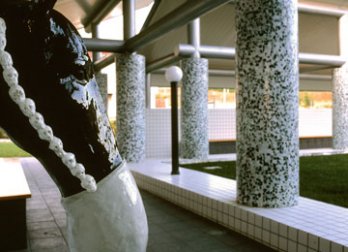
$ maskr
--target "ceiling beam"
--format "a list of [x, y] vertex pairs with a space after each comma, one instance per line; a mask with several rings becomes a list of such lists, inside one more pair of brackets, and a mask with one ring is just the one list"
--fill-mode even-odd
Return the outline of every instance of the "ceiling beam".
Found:
[[[331, 75], [313, 74], [299, 74], [299, 78], [302, 80], [309, 80], [326, 81], [330, 82], [332, 81], [332, 77]], [[208, 72], [209, 76], [228, 77], [234, 77], [236, 76], [236, 72], [234, 70], [230, 70], [212, 69], [208, 69]], [[155, 74], [163, 75], [165, 74], [165, 70], [163, 69], [158, 70], [154, 71], [151, 74], [157, 75]]]
[[338, 18], [348, 13], [347, 11], [337, 9], [327, 8], [305, 4], [298, 3], [298, 11], [303, 13], [316, 14], [331, 16], [338, 17]]
[[[340, 67], [348, 61], [346, 57], [335, 55], [316, 54], [306, 53], [299, 53], [299, 62], [304, 64], [324, 65], [334, 67]], [[227, 47], [211, 46], [203, 45], [198, 49], [202, 57], [211, 58], [230, 59], [234, 59], [236, 55], [236, 50], [232, 47]], [[179, 44], [175, 51], [175, 55], [185, 57], [190, 57], [194, 54], [196, 49], [192, 45], [186, 44]]]
[[140, 32], [140, 33], [126, 41], [125, 48], [128, 52], [133, 52], [142, 47], [166, 34], [166, 33], [184, 25], [206, 13], [218, 7], [231, 1], [232, 0], [190, 0], [180, 6], [157, 21]]
[[135, 35], [136, 30], [136, 26], [135, 17], [136, 19], [135, 11], [136, 7], [135, 4], [135, 0], [124, 0], [122, 1], [123, 7], [123, 28], [124, 40], [127, 40]]
[[150, 73], [154, 71], [170, 65], [172, 65], [179, 61], [182, 58], [173, 54], [175, 53], [172, 53], [155, 61], [147, 63], [146, 70], [147, 73]]
[[124, 41], [120, 40], [99, 39], [95, 38], [89, 39], [91, 38], [84, 38], [83, 40], [88, 50], [89, 51], [108, 52], [123, 52]]
[[[173, 64], [177, 62], [182, 58], [188, 57], [192, 57], [196, 51], [195, 47], [191, 45], [187, 44], [179, 44], [173, 53], [154, 61], [147, 64], [146, 72], [149, 73]], [[319, 69], [326, 68], [324, 69], [340, 67], [348, 61], [345, 57], [333, 55], [316, 54], [304, 53], [299, 53], [299, 63], [304, 64], [309, 64], [316, 65], [316, 69], [320, 65]], [[215, 46], [201, 45], [199, 49], [200, 54], [203, 58], [226, 59], [235, 59], [236, 55], [236, 50], [232, 47], [223, 47]]]
[[[226, 59], [234, 59], [236, 53], [235, 48], [230, 47], [214, 46], [205, 45], [201, 45], [198, 49], [199, 53], [200, 53], [201, 57], [205, 58]], [[174, 53], [176, 56], [187, 57], [193, 57], [197, 49], [192, 45], [188, 44], [180, 44], [174, 49]]]
[[95, 72], [99, 72], [100, 71], [104, 68], [110, 65], [115, 62], [115, 55], [113, 54], [110, 55], [105, 57], [101, 59], [94, 63], [94, 68]]
[[305, 64], [324, 65], [334, 67], [340, 67], [347, 62], [347, 58], [340, 56], [331, 55], [317, 54], [303, 53], [299, 53], [299, 61], [301, 64]]
[[157, 11], [158, 7], [159, 7], [162, 0], [154, 0], [154, 3], [144, 23], [141, 29], [142, 30], [143, 30], [148, 27], [150, 23], [151, 23], [154, 16]]
[[85, 28], [85, 29], [89, 29], [90, 24], [99, 24], [116, 6], [118, 4], [122, 1], [120, 0], [98, 0], [92, 7], [92, 8], [86, 16], [81, 21], [81, 22]]

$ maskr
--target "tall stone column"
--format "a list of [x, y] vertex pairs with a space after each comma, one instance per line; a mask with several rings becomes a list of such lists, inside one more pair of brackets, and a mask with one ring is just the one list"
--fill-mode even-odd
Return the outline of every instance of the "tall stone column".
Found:
[[[333, 108], [332, 112], [333, 126], [333, 149], [348, 149], [348, 63], [345, 63], [342, 67], [335, 69], [333, 73]], [[343, 56], [348, 56], [348, 15], [345, 15], [339, 19], [340, 53]]]
[[208, 129], [208, 60], [200, 58], [189, 58], [181, 60], [181, 63], [183, 74], [181, 96], [181, 146], [180, 155], [182, 158], [193, 159], [207, 159], [209, 152]]
[[237, 48], [237, 187], [237, 199], [240, 204], [257, 207], [284, 207], [296, 205], [299, 192], [299, 151], [298, 128], [298, 36], [297, 27], [298, 23], [297, 0], [273, 0], [269, 1], [261, 0], [245, 0], [236, 2]]
[[138, 162], [145, 158], [145, 59], [142, 55], [132, 54], [118, 54], [116, 57], [117, 81], [117, 114], [116, 118], [117, 122], [117, 141], [120, 152], [123, 158], [129, 162]]
[[103, 103], [105, 107], [106, 112], [107, 114], [108, 108], [108, 89], [107, 74], [104, 74], [100, 72], [99, 72], [95, 74], [96, 81], [97, 81], [100, 93], [103, 100]]

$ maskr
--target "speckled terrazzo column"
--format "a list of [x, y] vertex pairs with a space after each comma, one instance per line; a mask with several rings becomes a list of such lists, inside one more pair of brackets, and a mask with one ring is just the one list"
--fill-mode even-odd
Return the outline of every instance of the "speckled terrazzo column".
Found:
[[333, 149], [341, 149], [343, 150], [348, 148], [348, 63], [347, 63], [340, 68], [334, 70], [333, 75], [333, 108], [332, 113], [333, 125]]
[[145, 59], [143, 56], [135, 54], [118, 54], [116, 57], [117, 81], [117, 114], [116, 118], [117, 124], [117, 141], [120, 152], [123, 158], [129, 162], [140, 162], [145, 156]]
[[208, 158], [209, 151], [208, 130], [208, 97], [207, 99], [208, 91], [208, 60], [200, 58], [189, 58], [181, 60], [181, 65], [183, 73], [181, 97], [181, 142], [180, 157], [188, 159], [198, 159], [203, 160]]
[[[348, 149], [348, 63], [346, 63], [340, 68], [338, 68], [333, 71], [333, 108], [332, 112], [333, 126], [332, 132], [333, 138], [333, 148], [336, 149], [342, 149], [340, 150]], [[339, 19], [340, 35], [340, 54], [343, 56], [348, 56], [348, 15], [345, 15]]]
[[103, 101], [106, 110], [107, 112], [108, 100], [108, 90], [107, 75], [99, 72], [95, 74], [96, 81], [97, 81], [100, 93], [102, 97]]
[[240, 204], [257, 207], [284, 207], [296, 205], [299, 191], [299, 154], [298, 131], [298, 69], [297, 0], [243, 0], [236, 3], [237, 23], [237, 152], [237, 199]]

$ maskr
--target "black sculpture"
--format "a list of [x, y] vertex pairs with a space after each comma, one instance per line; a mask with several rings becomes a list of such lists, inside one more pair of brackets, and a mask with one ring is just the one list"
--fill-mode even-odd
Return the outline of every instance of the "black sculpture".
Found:
[[[39, 115], [32, 112], [30, 117], [26, 116], [22, 106], [13, 100], [13, 96], [19, 95], [17, 91], [11, 91], [7, 78], [16, 78], [5, 74], [0, 77], [0, 125], [15, 143], [38, 159], [43, 165], [57, 184], [64, 198], [63, 203], [67, 211], [68, 223], [69, 246], [71, 251], [128, 251], [132, 252], [145, 251], [147, 239], [147, 222], [141, 199], [133, 180], [118, 152], [115, 139], [107, 118], [93, 73], [93, 66], [82, 40], [77, 31], [67, 19], [52, 9], [56, 0], [8, 0], [0, 2], [0, 17], [7, 23], [6, 35], [7, 41], [5, 50], [12, 56], [14, 68], [19, 72], [18, 83], [31, 103], [27, 106], [34, 106]], [[100, 185], [101, 189], [90, 193], [84, 191], [80, 184], [84, 182], [77, 174], [71, 175], [73, 172], [70, 166], [77, 167], [78, 165]], [[52, 129], [48, 140], [38, 135], [35, 120], [42, 120]], [[52, 144], [52, 135], [56, 145], [63, 144], [64, 150], [57, 151]], [[7, 57], [2, 50], [0, 55], [3, 59]]]
[[[55, 135], [62, 139], [65, 149], [74, 152], [78, 161], [84, 164], [87, 173], [92, 175], [98, 182], [123, 162], [117, 152], [113, 154], [111, 161], [109, 158], [110, 152], [116, 149], [114, 138], [108, 122], [96, 121], [97, 110], [105, 113], [93, 74], [93, 68], [85, 47], [76, 29], [59, 13], [51, 9], [54, 1], [42, 1], [38, 3], [31, 1], [6, 1], [5, 7], [1, 6], [0, 13], [7, 23], [7, 45], [6, 49], [13, 57], [14, 66], [19, 73], [19, 83], [24, 88], [26, 95], [35, 101], [38, 112], [42, 114], [47, 124], [51, 126]], [[18, 107], [10, 98], [8, 94], [8, 86], [3, 84], [4, 80], [1, 76], [0, 95], [0, 125], [18, 145], [36, 157], [41, 161], [57, 184], [65, 197], [82, 191], [79, 180], [71, 175], [62, 162], [48, 147], [48, 143], [38, 138], [36, 133]], [[107, 127], [105, 136], [99, 135], [100, 127]]]

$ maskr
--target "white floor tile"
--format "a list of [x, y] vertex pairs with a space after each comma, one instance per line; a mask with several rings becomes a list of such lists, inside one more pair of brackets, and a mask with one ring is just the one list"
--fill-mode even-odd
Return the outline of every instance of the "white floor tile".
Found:
[[[225, 223], [237, 231], [248, 232], [247, 223], [251, 223], [262, 228], [262, 240], [269, 240], [269, 242], [278, 243], [279, 238], [275, 238], [274, 234], [279, 234], [284, 238], [288, 237], [292, 242], [298, 242], [305, 247], [298, 246], [298, 251], [307, 251], [307, 247], [317, 250], [326, 248], [327, 244], [320, 244], [318, 237], [322, 237], [329, 241], [334, 241], [336, 244], [331, 248], [333, 252], [337, 251], [343, 252], [343, 246], [348, 239], [348, 209], [301, 197], [299, 199], [299, 204], [295, 207], [275, 209], [253, 208], [243, 206], [236, 204], [236, 181], [183, 168], [180, 168], [180, 175], [172, 176], [170, 163], [157, 160], [148, 159], [138, 164], [129, 164], [137, 180], [141, 179], [144, 186], [149, 190], [159, 194], [164, 197], [172, 197], [171, 201], [180, 203], [181, 205], [193, 210], [200, 208], [197, 212], [211, 219], [219, 220]], [[302, 155], [309, 155], [310, 151], [303, 151]], [[222, 213], [228, 213], [232, 218], [228, 217], [224, 217]], [[291, 242], [286, 247], [294, 246]], [[199, 198], [200, 206], [196, 205]], [[274, 235], [271, 242], [271, 233]], [[267, 229], [270, 233], [265, 233]], [[191, 202], [194, 198], [195, 203]]]

